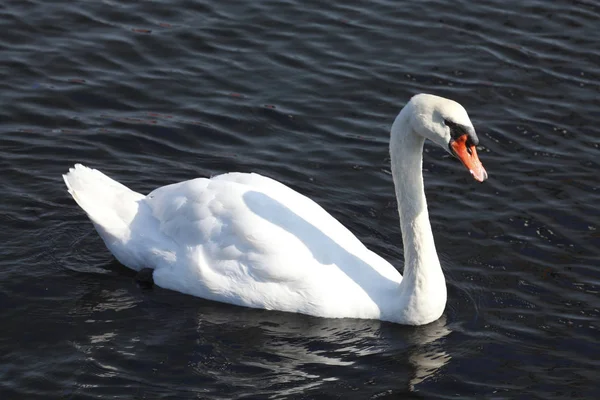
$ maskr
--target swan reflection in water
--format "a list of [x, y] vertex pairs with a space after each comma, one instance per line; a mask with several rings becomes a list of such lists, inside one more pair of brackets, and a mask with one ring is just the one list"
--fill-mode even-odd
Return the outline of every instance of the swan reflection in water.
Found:
[[[444, 339], [451, 331], [447, 325], [445, 315], [430, 324], [418, 327], [408, 327], [376, 320], [340, 319], [324, 319], [278, 312], [240, 309], [223, 312], [224, 306], [206, 307], [197, 316], [199, 342], [214, 345], [215, 341], [231, 343], [231, 347], [221, 350], [226, 352], [229, 360], [260, 371], [258, 376], [241, 377], [237, 374], [233, 379], [239, 384], [241, 378], [256, 386], [257, 381], [261, 381], [262, 389], [268, 391], [278, 387], [277, 396], [304, 393], [312, 389], [326, 389], [328, 385], [348, 378], [355, 382], [373, 381], [374, 386], [404, 392], [418, 390], [418, 385], [437, 374], [452, 358], [444, 349]], [[200, 374], [206, 366], [200, 363], [197, 367]], [[238, 343], [241, 337], [244, 343]]]
[[[451, 359], [445, 348], [446, 338], [452, 330], [447, 325], [445, 316], [428, 325], [411, 327], [375, 320], [337, 319], [318, 318], [297, 314], [251, 309], [202, 300], [159, 288], [141, 290], [132, 283], [130, 273], [115, 263], [113, 270], [123, 277], [118, 287], [106, 288], [112, 279], [90, 287], [74, 308], [72, 316], [81, 328], [70, 343], [81, 355], [78, 362], [78, 383], [87, 387], [93, 383], [100, 391], [107, 383], [104, 378], [119, 379], [151, 397], [163, 393], [185, 393], [201, 391], [206, 395], [221, 393], [225, 386], [231, 395], [243, 393], [266, 397], [283, 397], [311, 392], [338, 395], [342, 392], [358, 391], [367, 398], [384, 390], [395, 394], [419, 391], [419, 385], [442, 372]], [[131, 362], [138, 366], [133, 371]]]

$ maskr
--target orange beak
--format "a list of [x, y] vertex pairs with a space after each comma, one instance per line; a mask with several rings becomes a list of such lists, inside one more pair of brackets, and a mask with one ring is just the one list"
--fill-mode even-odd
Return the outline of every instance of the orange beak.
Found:
[[468, 135], [464, 134], [451, 142], [450, 146], [456, 156], [460, 159], [463, 164], [470, 172], [477, 181], [482, 182], [487, 179], [488, 175], [478, 157], [475, 145], [468, 145]]

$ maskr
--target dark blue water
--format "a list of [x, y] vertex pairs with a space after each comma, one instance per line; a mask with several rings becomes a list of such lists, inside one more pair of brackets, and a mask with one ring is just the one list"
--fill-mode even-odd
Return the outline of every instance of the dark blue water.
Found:
[[[0, 4], [0, 188], [0, 398], [4, 399], [371, 398], [598, 398], [600, 287], [599, 147], [600, 143], [600, 4], [595, 1], [355, 1], [351, 2], [158, 0], [154, 1], [77, 1], [13, 0]], [[83, 213], [69, 196], [60, 177], [75, 161], [97, 168], [143, 194], [166, 183], [231, 171], [253, 171], [273, 177], [315, 199], [373, 249], [402, 270], [401, 237], [389, 170], [388, 141], [390, 124], [411, 95], [425, 91], [455, 99], [467, 108], [481, 140], [480, 156], [491, 178], [480, 185], [439, 147], [426, 146], [425, 179], [434, 236], [448, 283], [449, 299], [444, 317], [431, 325], [415, 328], [374, 321], [332, 320], [218, 304], [158, 288], [139, 288], [132, 273], [112, 258]]]

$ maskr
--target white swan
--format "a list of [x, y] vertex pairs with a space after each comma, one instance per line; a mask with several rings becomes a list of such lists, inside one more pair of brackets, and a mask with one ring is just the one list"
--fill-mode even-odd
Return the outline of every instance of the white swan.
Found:
[[476, 154], [477, 137], [465, 109], [454, 101], [431, 95], [420, 94], [413, 97], [400, 113], [392, 126], [390, 146], [392, 174], [398, 202], [405, 257], [404, 277], [388, 262], [365, 247], [351, 232], [313, 201], [275, 180], [252, 173], [229, 173], [210, 178], [199, 178], [158, 188], [146, 196], [133, 191], [96, 170], [77, 164], [63, 177], [71, 195], [92, 221], [107, 247], [122, 264], [137, 271], [150, 267], [155, 285], [207, 299], [250, 307], [301, 313], [320, 317], [380, 319], [410, 325], [426, 324], [440, 318], [446, 305], [446, 284], [436, 251], [429, 221], [422, 176], [422, 151], [425, 138], [430, 139], [460, 159], [478, 182], [485, 180], [487, 175]]

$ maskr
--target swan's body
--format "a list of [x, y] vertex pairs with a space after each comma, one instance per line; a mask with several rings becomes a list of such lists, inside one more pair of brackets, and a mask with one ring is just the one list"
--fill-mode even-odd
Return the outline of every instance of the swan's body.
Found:
[[433, 241], [424, 194], [421, 170], [424, 137], [413, 120], [420, 96], [458, 109], [458, 115], [469, 128], [470, 122], [461, 106], [448, 100], [428, 95], [418, 95], [406, 106], [393, 124], [391, 141], [392, 169], [398, 200], [405, 255], [405, 275], [404, 279], [392, 265], [365, 247], [350, 231], [312, 200], [276, 181], [258, 174], [230, 173], [210, 178], [200, 178], [158, 188], [147, 196], [135, 192], [95, 170], [77, 164], [64, 178], [71, 195], [86, 212], [109, 249], [121, 263], [135, 270], [153, 268], [153, 280], [158, 286], [212, 300], [250, 307], [301, 313], [321, 317], [379, 319], [414, 325], [424, 324], [440, 318], [446, 303], [446, 286]]

